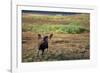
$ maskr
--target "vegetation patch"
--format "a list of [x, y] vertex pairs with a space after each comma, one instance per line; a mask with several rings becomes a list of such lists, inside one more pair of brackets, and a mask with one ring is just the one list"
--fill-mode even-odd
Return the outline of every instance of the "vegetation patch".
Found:
[[29, 31], [37, 33], [51, 33], [49, 32], [53, 33], [51, 32], [56, 33], [66, 33], [73, 34], [77, 34], [85, 32], [89, 32], [89, 29], [86, 28], [79, 25], [77, 25], [70, 23], [72, 24], [64, 25], [60, 24], [62, 25], [50, 25], [46, 24], [36, 25], [25, 25], [22, 27], [22, 31], [25, 32]]

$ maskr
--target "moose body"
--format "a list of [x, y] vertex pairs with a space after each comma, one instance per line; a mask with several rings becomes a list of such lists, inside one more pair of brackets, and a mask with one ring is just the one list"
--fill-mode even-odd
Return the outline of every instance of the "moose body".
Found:
[[42, 56], [44, 53], [45, 49], [49, 50], [48, 49], [48, 38], [50, 39], [51, 39], [53, 35], [52, 33], [49, 37], [48, 36], [44, 36], [43, 39], [40, 34], [38, 34], [38, 38], [40, 41], [39, 40], [38, 51], [38, 55], [40, 50], [41, 52], [42, 50]]

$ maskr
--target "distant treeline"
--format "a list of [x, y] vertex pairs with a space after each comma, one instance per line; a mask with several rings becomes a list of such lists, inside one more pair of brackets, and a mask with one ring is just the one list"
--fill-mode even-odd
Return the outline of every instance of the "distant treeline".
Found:
[[54, 11], [56, 12], [50, 11], [37, 11], [33, 10], [35, 11], [31, 10], [22, 10], [22, 14], [38, 14], [51, 15], [71, 15], [78, 14], [82, 14], [84, 13], [72, 12], [58, 12]]

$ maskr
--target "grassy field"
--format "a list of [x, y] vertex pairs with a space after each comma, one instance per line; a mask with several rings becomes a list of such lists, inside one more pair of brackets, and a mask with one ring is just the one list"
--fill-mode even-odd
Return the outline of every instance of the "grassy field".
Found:
[[[76, 60], [89, 59], [90, 57], [89, 39], [90, 25], [89, 18], [89, 14], [84, 13], [82, 14], [69, 15], [65, 16], [54, 15], [32, 14], [23, 14], [22, 17], [22, 62], [33, 62], [48, 61], [52, 61], [69, 60]], [[51, 34], [49, 33], [53, 33], [53, 37], [50, 41], [49, 39], [49, 47], [48, 52], [44, 52], [46, 53], [42, 56], [37, 56], [38, 46], [38, 36], [36, 35], [41, 34], [42, 36], [49, 35]]]

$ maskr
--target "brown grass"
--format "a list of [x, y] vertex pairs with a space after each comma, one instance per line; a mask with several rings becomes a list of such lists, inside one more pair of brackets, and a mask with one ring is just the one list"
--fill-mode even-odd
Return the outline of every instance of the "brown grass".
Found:
[[31, 62], [36, 61], [34, 62], [41, 61], [49, 61], [64, 60], [70, 60], [85, 59], [89, 59], [90, 54], [89, 51], [89, 47], [87, 50], [86, 47], [89, 42], [89, 35], [88, 33], [78, 34], [54, 34], [54, 35], [52, 39], [53, 40], [49, 40], [49, 49], [47, 53], [45, 49], [45, 53], [44, 56], [37, 56], [37, 49], [38, 51], [37, 45], [38, 43], [37, 34], [30, 32], [23, 32], [23, 41], [25, 41], [27, 42], [23, 42], [22, 47], [22, 61], [25, 62]]

